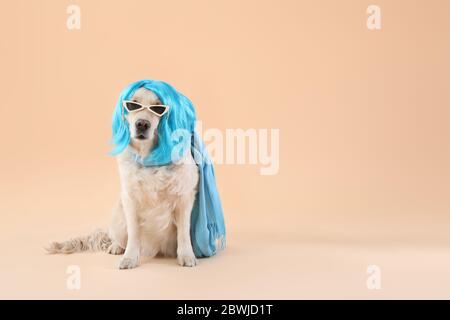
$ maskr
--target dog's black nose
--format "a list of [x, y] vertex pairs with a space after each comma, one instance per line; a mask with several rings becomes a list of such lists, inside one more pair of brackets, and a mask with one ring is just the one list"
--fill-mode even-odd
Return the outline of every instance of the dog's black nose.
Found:
[[150, 122], [146, 120], [142, 119], [138, 119], [135, 124], [138, 132], [143, 132], [147, 131], [150, 127]]

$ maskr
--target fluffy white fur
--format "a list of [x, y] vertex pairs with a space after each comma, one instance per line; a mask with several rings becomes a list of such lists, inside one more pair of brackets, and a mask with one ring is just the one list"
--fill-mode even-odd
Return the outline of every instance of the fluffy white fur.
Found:
[[[180, 161], [171, 165], [156, 167], [144, 167], [134, 161], [132, 151], [143, 157], [147, 156], [149, 151], [158, 142], [157, 129], [160, 118], [144, 108], [144, 110], [126, 115], [130, 129], [131, 141], [129, 147], [117, 157], [121, 184], [121, 196], [113, 212], [113, 218], [108, 233], [100, 230], [90, 235], [73, 239], [63, 242], [53, 242], [46, 248], [49, 253], [68, 253], [91, 250], [104, 250], [111, 254], [124, 254], [119, 263], [119, 269], [129, 269], [138, 266], [141, 255], [153, 257], [158, 254], [171, 257], [177, 257], [179, 264], [183, 266], [195, 266], [197, 261], [193, 252], [190, 236], [190, 217], [197, 189], [199, 174], [190, 152]], [[158, 97], [151, 91], [144, 88], [139, 88], [131, 99], [146, 105], [160, 104]], [[134, 125], [139, 118], [150, 122], [150, 128], [147, 132], [146, 139], [138, 139]]]

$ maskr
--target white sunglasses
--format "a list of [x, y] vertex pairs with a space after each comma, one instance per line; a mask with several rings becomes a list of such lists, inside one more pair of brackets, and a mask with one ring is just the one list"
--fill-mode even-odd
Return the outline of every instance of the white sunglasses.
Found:
[[147, 109], [151, 112], [159, 117], [161, 117], [169, 111], [169, 106], [163, 105], [148, 105], [146, 106], [137, 102], [133, 101], [124, 100], [123, 103], [123, 107], [129, 112], [135, 112], [140, 111], [146, 108]]

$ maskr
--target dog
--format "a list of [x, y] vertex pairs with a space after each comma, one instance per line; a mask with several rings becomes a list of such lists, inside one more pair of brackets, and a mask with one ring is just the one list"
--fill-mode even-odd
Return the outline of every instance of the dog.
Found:
[[[186, 152], [182, 158], [172, 163], [162, 166], [145, 166], [136, 161], [136, 155], [142, 159], [148, 157], [161, 138], [158, 133], [158, 126], [165, 115], [157, 114], [166, 111], [171, 106], [165, 106], [155, 92], [141, 86], [134, 93], [129, 101], [131, 107], [135, 102], [137, 111], [129, 110], [123, 116], [128, 124], [130, 140], [127, 148], [117, 156], [118, 167], [121, 186], [121, 195], [113, 213], [112, 221], [108, 231], [98, 230], [88, 236], [75, 238], [68, 241], [51, 243], [46, 249], [48, 253], [71, 253], [85, 251], [105, 251], [110, 254], [117, 255], [124, 254], [119, 263], [119, 269], [131, 269], [138, 266], [141, 256], [153, 257], [159, 255], [176, 258], [180, 266], [193, 267], [197, 265], [197, 260], [191, 241], [191, 215], [199, 183], [199, 170], [195, 163], [191, 152]], [[148, 106], [155, 106], [153, 110]]]

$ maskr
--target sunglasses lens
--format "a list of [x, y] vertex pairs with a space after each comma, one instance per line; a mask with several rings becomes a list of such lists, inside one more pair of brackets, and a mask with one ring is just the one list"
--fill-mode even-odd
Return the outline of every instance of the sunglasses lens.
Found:
[[126, 102], [126, 106], [127, 110], [131, 112], [132, 111], [134, 111], [142, 108], [143, 107], [139, 104], [131, 102]]
[[159, 115], [161, 115], [166, 111], [166, 107], [164, 106], [151, 106], [150, 108], [151, 110]]

